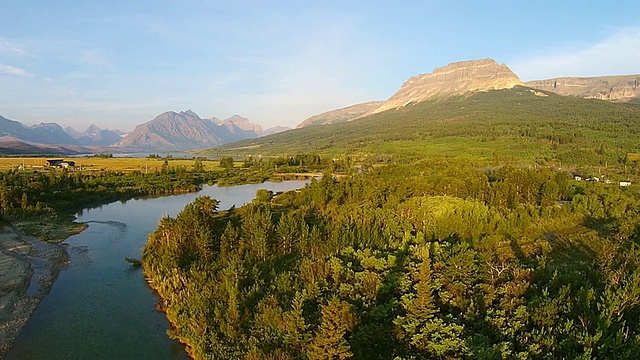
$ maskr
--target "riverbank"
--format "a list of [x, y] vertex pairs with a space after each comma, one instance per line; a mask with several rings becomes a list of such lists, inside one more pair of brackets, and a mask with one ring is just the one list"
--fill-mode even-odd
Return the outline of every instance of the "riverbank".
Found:
[[20, 332], [35, 310], [40, 302], [49, 292], [60, 271], [68, 265], [68, 254], [61, 245], [41, 241], [37, 239], [26, 235], [10, 223], [0, 221], [0, 358], [10, 348]]

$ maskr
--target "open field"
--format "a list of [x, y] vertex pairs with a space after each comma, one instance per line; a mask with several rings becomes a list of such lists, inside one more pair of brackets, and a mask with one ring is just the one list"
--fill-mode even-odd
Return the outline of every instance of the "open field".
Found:
[[[65, 160], [74, 161], [78, 170], [89, 171], [109, 170], [112, 171], [148, 171], [150, 172], [161, 169], [165, 159], [161, 158], [139, 158], [117, 157], [110, 158], [88, 157], [66, 157]], [[63, 157], [6, 157], [0, 159], [0, 171], [19, 168], [22, 167], [26, 169], [48, 169], [46, 159], [63, 159]], [[190, 170], [195, 163], [195, 159], [168, 159], [170, 167], [176, 167], [183, 166]], [[221, 169], [218, 160], [202, 160], [202, 164], [205, 170], [217, 170]], [[237, 167], [241, 163], [236, 163]]]

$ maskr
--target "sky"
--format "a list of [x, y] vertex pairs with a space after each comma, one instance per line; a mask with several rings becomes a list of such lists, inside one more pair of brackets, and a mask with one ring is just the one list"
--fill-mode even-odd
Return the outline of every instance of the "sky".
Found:
[[535, 1], [441, 1], [396, 0], [392, 1], [298, 1], [96, 0], [3, 0], [0, 13], [0, 115], [30, 125], [46, 121], [83, 130], [93, 123], [103, 128], [127, 131], [165, 111], [192, 110], [203, 118], [214, 117], [225, 119], [237, 113], [266, 128], [278, 125], [293, 127], [311, 115], [363, 102], [390, 98], [410, 76], [427, 73], [454, 61], [489, 58], [508, 65], [523, 81], [564, 76], [596, 76], [640, 73], [640, 1]]

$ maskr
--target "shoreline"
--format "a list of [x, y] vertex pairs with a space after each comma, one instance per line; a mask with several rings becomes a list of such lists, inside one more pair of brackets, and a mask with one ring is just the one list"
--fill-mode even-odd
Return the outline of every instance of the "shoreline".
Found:
[[[166, 298], [161, 295], [157, 287], [155, 287], [153, 281], [145, 274], [144, 263], [142, 268], [144, 280], [147, 285], [156, 295], [159, 300], [155, 305], [155, 310], [164, 314], [165, 317], [169, 323], [171, 329], [175, 330], [178, 329], [178, 324], [174, 323], [169, 317], [167, 313], [168, 310], [166, 302]], [[193, 353], [193, 348], [191, 344], [183, 337], [179, 336], [175, 335], [169, 335], [170, 338], [180, 343], [184, 348], [185, 353], [192, 359], [196, 359]]]
[[63, 246], [58, 243], [45, 242], [25, 234], [10, 222], [0, 221], [0, 359], [9, 350], [28, 321], [40, 302], [50, 291], [61, 270], [67, 267], [69, 263], [69, 257]]

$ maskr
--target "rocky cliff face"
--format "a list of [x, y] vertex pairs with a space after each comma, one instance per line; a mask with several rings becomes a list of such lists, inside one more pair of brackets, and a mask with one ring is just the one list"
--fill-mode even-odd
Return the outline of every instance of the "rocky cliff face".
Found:
[[628, 101], [635, 98], [640, 98], [640, 75], [624, 75], [622, 76], [588, 77], [589, 78], [571, 77], [566, 77], [526, 82], [525, 86], [531, 87], [536, 89], [554, 92], [561, 95], [603, 100], [612, 101]]
[[315, 125], [323, 125], [344, 122], [353, 120], [380, 107], [385, 102], [381, 101], [372, 101], [366, 103], [358, 104], [343, 108], [327, 112], [307, 118], [295, 128], [299, 128]]
[[237, 115], [229, 119], [222, 121], [216, 118], [208, 119], [203, 119], [190, 110], [178, 113], [170, 111], [159, 115], [154, 119], [146, 123], [139, 125], [114, 146], [118, 147], [135, 148], [147, 150], [184, 150], [219, 146], [224, 143], [236, 141], [247, 138], [255, 138], [262, 134], [263, 130], [259, 125], [252, 124], [248, 120]]
[[432, 73], [415, 76], [406, 81], [398, 92], [382, 105], [372, 112], [375, 113], [390, 109], [399, 108], [414, 103], [436, 98], [443, 98], [454, 95], [460, 95], [470, 92], [486, 91], [510, 88], [523, 83], [505, 64], [500, 65], [493, 59], [483, 59], [451, 63], [443, 67], [435, 69]]

